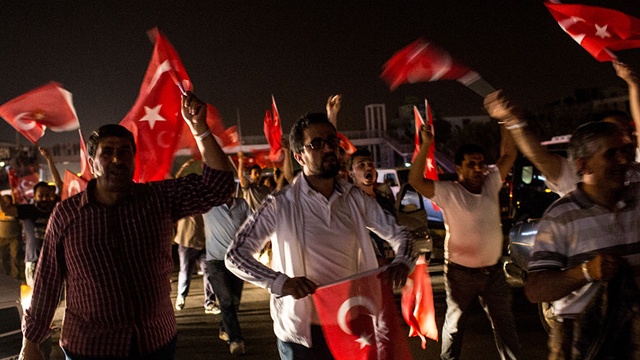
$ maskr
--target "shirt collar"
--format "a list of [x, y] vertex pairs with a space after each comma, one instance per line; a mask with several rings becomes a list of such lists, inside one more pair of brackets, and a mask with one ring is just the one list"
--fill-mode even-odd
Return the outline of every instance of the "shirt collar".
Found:
[[[334, 190], [337, 195], [341, 196], [349, 191], [354, 185], [344, 180], [339, 178], [335, 178], [334, 186]], [[307, 194], [318, 192], [312, 188], [309, 183], [306, 177], [302, 172], [299, 176], [300, 178], [300, 186], [302, 193]]]
[[[85, 206], [90, 204], [96, 206], [101, 206], [95, 199], [95, 192], [97, 184], [97, 179], [93, 179], [89, 181], [84, 192], [82, 192], [80, 196], [81, 196], [79, 206], [81, 208]], [[134, 183], [132, 187], [128, 196], [123, 203], [127, 202], [134, 201], [140, 196], [136, 190], [137, 183]]]
[[[583, 183], [581, 182], [577, 184], [576, 190], [571, 193], [575, 201], [580, 207], [584, 208], [588, 208], [592, 207], [596, 205], [586, 194], [583, 189]], [[620, 200], [616, 203], [616, 208], [619, 209], [625, 208], [625, 207], [635, 203], [636, 201], [633, 191], [630, 191], [630, 187], [627, 186]]]

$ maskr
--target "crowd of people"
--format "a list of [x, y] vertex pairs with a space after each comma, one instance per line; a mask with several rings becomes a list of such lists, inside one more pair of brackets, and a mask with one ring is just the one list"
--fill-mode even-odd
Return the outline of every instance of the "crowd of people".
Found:
[[[397, 287], [403, 286], [415, 266], [417, 254], [409, 231], [396, 223], [393, 196], [388, 187], [379, 183], [371, 153], [363, 148], [347, 156], [342, 150], [336, 122], [342, 96], [329, 97], [326, 113], [310, 113], [297, 120], [283, 144], [284, 164], [268, 185], [262, 182], [262, 168], [253, 165], [245, 177], [244, 154], [240, 153], [236, 170], [206, 126], [206, 104], [190, 93], [182, 97], [182, 115], [193, 133], [202, 156], [201, 170], [188, 174], [183, 171], [193, 163], [188, 161], [173, 179], [142, 184], [133, 182], [136, 146], [132, 133], [118, 125], [104, 125], [92, 133], [87, 142], [89, 162], [94, 178], [84, 192], [58, 203], [54, 186], [44, 183], [36, 184], [34, 205], [14, 205], [9, 198], [0, 202], [5, 217], [23, 220], [27, 243], [25, 276], [33, 291], [33, 300], [25, 313], [23, 355], [26, 360], [44, 358], [38, 346], [49, 334], [53, 316], [64, 288], [67, 307], [60, 342], [67, 359], [174, 359], [177, 334], [174, 311], [183, 310], [195, 264], [199, 264], [203, 274], [205, 312], [220, 313], [219, 338], [228, 343], [231, 354], [244, 355], [247, 345], [237, 316], [245, 280], [270, 292], [271, 316], [281, 359], [333, 359], [311, 294], [322, 285], [384, 266], [383, 278]], [[548, 209], [540, 223], [524, 291], [532, 302], [551, 302], [553, 324], [549, 339], [549, 359], [639, 358], [640, 354], [640, 234], [640, 187], [638, 183], [638, 128], [640, 124], [639, 76], [630, 66], [614, 61], [615, 72], [628, 83], [631, 114], [607, 113], [577, 128], [570, 140], [568, 159], [549, 153], [535, 136], [521, 110], [500, 90], [484, 98], [485, 111], [501, 125], [500, 156], [494, 165], [487, 165], [484, 149], [471, 143], [459, 147], [454, 158], [458, 181], [429, 180], [423, 176], [433, 133], [428, 127], [421, 128], [421, 148], [410, 169], [409, 184], [442, 209], [446, 225], [445, 258], [446, 313], [441, 342], [441, 359], [460, 359], [466, 322], [472, 303], [479, 301], [492, 325], [496, 347], [502, 359], [521, 359], [521, 347], [511, 308], [512, 295], [500, 262], [504, 243], [498, 194], [520, 151], [544, 174], [550, 189], [563, 196]], [[171, 246], [178, 242], [180, 264], [176, 302], [171, 304], [169, 280], [174, 269]], [[59, 180], [53, 161], [49, 163], [53, 179]], [[302, 167], [298, 174], [293, 173], [293, 158]], [[269, 262], [259, 261], [259, 255], [268, 252]], [[41, 154], [50, 161], [51, 154], [43, 148]], [[237, 176], [241, 194], [236, 188], [233, 176]]]

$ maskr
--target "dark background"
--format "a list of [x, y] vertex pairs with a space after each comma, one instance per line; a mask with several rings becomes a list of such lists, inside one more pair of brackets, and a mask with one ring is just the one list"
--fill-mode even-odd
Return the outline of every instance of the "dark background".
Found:
[[[212, 1], [3, 1], [0, 8], [0, 104], [49, 81], [57, 81], [74, 94], [74, 103], [85, 135], [102, 124], [119, 122], [134, 103], [154, 47], [145, 32], [157, 25], [178, 51], [200, 97], [218, 108], [227, 126], [236, 124], [239, 115], [242, 135], [261, 135], [264, 111], [270, 107], [270, 95], [274, 95], [282, 118], [285, 133], [300, 115], [313, 111], [323, 111], [327, 96], [340, 92], [345, 96], [339, 126], [343, 130], [364, 129], [364, 106], [373, 103], [386, 103], [388, 117], [393, 118], [407, 96], [427, 97], [438, 116], [481, 115], [482, 98], [454, 81], [404, 85], [392, 92], [379, 77], [383, 64], [398, 50], [420, 37], [431, 40], [474, 69], [497, 88], [503, 88], [525, 108], [532, 109], [573, 94], [574, 89], [626, 85], [616, 75], [610, 63], [599, 63], [562, 31], [541, 1], [527, 0], [317, 1]], [[613, 8], [640, 17], [637, 0], [580, 2]], [[59, 133], [47, 132], [41, 141], [44, 145], [78, 140], [75, 132]], [[15, 141], [15, 132], [8, 124], [0, 121], [0, 140]], [[639, 64], [637, 50], [626, 52], [630, 63]]]

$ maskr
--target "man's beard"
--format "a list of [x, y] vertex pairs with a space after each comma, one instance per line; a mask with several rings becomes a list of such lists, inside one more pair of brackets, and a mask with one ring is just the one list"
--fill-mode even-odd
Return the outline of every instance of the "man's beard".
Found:
[[[322, 158], [323, 160], [319, 175], [320, 178], [327, 179], [336, 177], [338, 174], [340, 169], [340, 165], [336, 155], [329, 154]], [[328, 160], [336, 160], [331, 162]]]

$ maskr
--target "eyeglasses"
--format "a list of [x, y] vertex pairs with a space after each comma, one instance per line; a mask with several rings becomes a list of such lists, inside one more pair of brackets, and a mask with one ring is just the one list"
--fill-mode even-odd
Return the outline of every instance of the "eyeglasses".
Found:
[[340, 138], [336, 137], [330, 137], [326, 140], [320, 138], [316, 138], [312, 140], [309, 144], [305, 145], [303, 145], [303, 148], [309, 148], [312, 150], [319, 150], [323, 149], [325, 145], [328, 145], [331, 149], [335, 149], [339, 146], [341, 142]]

